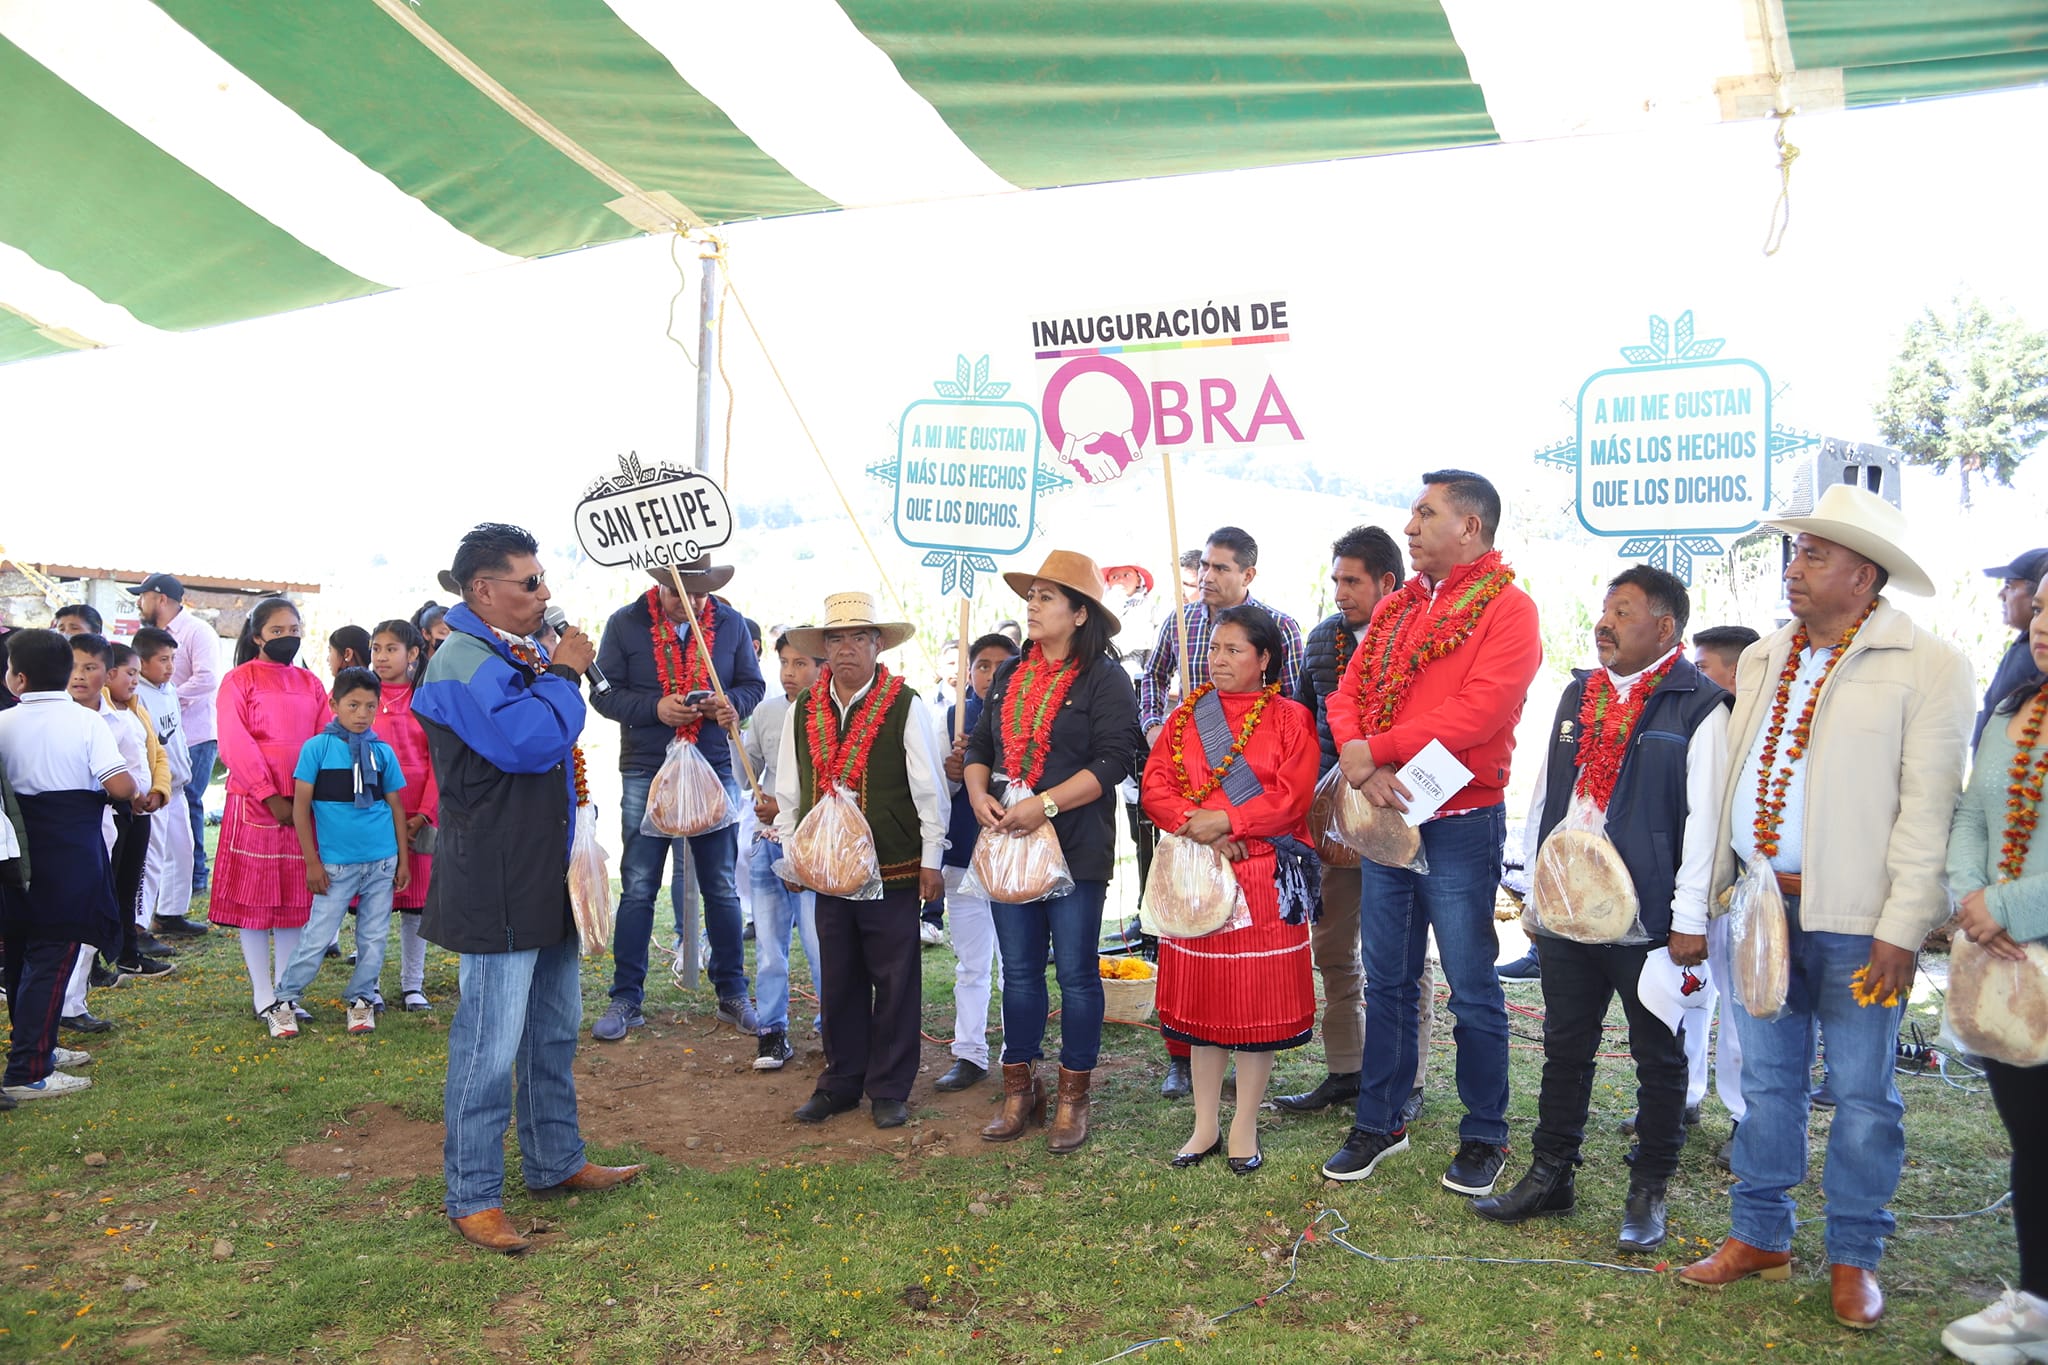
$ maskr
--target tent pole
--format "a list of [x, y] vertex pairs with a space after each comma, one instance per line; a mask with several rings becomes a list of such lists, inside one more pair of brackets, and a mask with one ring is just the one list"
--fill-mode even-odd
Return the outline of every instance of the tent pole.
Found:
[[[696, 376], [694, 467], [700, 472], [711, 474], [711, 435], [712, 377], [715, 371], [715, 319], [718, 288], [718, 260], [714, 243], [706, 243], [701, 262], [700, 310]], [[682, 989], [695, 990], [704, 968], [699, 951], [703, 904], [693, 857], [680, 851], [674, 855], [682, 873], [671, 894], [681, 896], [676, 919], [680, 940], [675, 976]], [[688, 599], [678, 576], [675, 583], [687, 609]], [[743, 764], [748, 762], [735, 732], [735, 745]], [[714, 670], [710, 671], [714, 688], [723, 695]], [[696, 629], [693, 616], [692, 633], [702, 647], [701, 632]], [[760, 790], [747, 763], [750, 783]]]
[[711, 431], [712, 379], [715, 372], [715, 324], [719, 277], [718, 258], [713, 247], [701, 257], [700, 312], [696, 375], [695, 436], [695, 467], [699, 472], [711, 473]]

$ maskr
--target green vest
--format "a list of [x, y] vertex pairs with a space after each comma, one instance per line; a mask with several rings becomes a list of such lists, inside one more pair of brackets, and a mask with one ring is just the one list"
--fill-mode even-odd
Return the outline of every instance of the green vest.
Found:
[[[917, 695], [907, 684], [901, 688], [875, 735], [865, 774], [855, 796], [872, 833], [885, 888], [916, 887], [923, 858], [921, 823], [909, 783], [904, 742], [906, 726]], [[818, 685], [799, 696], [789, 723], [798, 725], [795, 747], [800, 784], [799, 824], [816, 803], [817, 793], [810, 738], [814, 704], [829, 704], [830, 681], [821, 678]]]

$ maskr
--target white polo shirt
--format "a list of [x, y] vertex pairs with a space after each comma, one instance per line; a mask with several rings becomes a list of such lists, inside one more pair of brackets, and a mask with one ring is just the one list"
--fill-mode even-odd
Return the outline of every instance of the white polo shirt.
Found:
[[22, 796], [65, 790], [102, 791], [104, 782], [128, 767], [110, 728], [97, 713], [78, 704], [65, 690], [24, 693], [19, 705], [0, 713], [0, 761], [14, 790]]

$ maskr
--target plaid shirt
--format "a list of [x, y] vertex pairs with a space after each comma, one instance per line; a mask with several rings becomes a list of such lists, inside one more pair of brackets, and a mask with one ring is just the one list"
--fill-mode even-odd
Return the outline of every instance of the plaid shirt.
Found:
[[[1157, 644], [1139, 683], [1139, 724], [1144, 731], [1164, 724], [1170, 710], [1168, 699], [1179, 664], [1174, 622], [1170, 619], [1162, 624]], [[1272, 615], [1280, 628], [1284, 650], [1281, 679], [1283, 696], [1295, 697], [1303, 665], [1303, 634], [1294, 618], [1251, 596], [1244, 605], [1258, 606]], [[1190, 670], [1197, 679], [1207, 680], [1207, 656], [1213, 629], [1213, 615], [1205, 603], [1183, 605]]]

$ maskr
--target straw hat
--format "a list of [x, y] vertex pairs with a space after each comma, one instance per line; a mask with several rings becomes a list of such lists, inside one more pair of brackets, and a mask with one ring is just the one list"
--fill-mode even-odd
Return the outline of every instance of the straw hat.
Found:
[[789, 644], [800, 653], [819, 658], [825, 657], [824, 636], [827, 632], [872, 628], [880, 633], [880, 649], [887, 650], [903, 643], [915, 635], [915, 627], [908, 623], [877, 621], [873, 596], [867, 593], [845, 592], [830, 595], [825, 600], [824, 618], [819, 625], [794, 628], [787, 632]]
[[1093, 610], [1101, 613], [1108, 623], [1110, 635], [1115, 635], [1120, 629], [1120, 620], [1104, 604], [1105, 588], [1103, 575], [1091, 558], [1078, 552], [1053, 549], [1036, 572], [1006, 572], [1003, 576], [1007, 584], [1021, 597], [1026, 596], [1034, 581], [1043, 579], [1056, 583], [1086, 598]]
[[1833, 484], [1826, 489], [1809, 516], [1785, 518], [1764, 523], [1788, 535], [1809, 534], [1842, 545], [1883, 567], [1889, 575], [1888, 586], [1915, 596], [1933, 596], [1935, 589], [1932, 579], [1905, 548], [1906, 520], [1902, 511], [1875, 493], [1847, 484]]
[[[707, 596], [725, 586], [734, 575], [734, 567], [730, 565], [714, 565], [706, 554], [691, 561], [675, 564], [674, 573], [680, 577], [685, 590], [700, 596]], [[649, 576], [662, 586], [673, 588], [675, 581], [668, 566], [650, 566], [646, 567]]]

